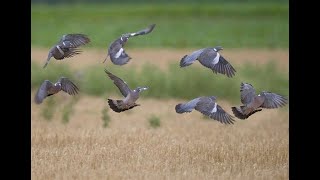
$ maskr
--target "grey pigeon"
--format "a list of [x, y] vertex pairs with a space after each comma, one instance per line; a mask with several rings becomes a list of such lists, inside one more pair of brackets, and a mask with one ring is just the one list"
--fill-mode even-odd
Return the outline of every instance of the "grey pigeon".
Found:
[[114, 111], [119, 113], [133, 108], [141, 105], [135, 103], [138, 99], [141, 92], [148, 89], [148, 87], [137, 87], [136, 89], [132, 90], [128, 87], [127, 83], [118, 77], [112, 74], [112, 73], [105, 69], [105, 71], [109, 77], [118, 88], [123, 96], [126, 97], [122, 100], [118, 100], [108, 99], [108, 103], [111, 109]]
[[43, 100], [49, 96], [56, 94], [62, 90], [70, 95], [74, 95], [78, 93], [79, 90], [77, 86], [67, 78], [66, 77], [62, 77], [54, 84], [48, 80], [45, 80], [41, 85], [37, 92], [36, 91], [35, 99], [34, 99], [36, 104], [39, 104], [43, 102]]
[[260, 111], [264, 108], [270, 109], [282, 107], [286, 105], [287, 104], [287, 100], [285, 97], [275, 93], [264, 91], [257, 95], [256, 96], [255, 91], [252, 85], [248, 83], [241, 83], [240, 91], [241, 95], [241, 101], [243, 105], [239, 107], [232, 107], [233, 114], [238, 118], [243, 120], [246, 119], [253, 114]]
[[233, 117], [224, 110], [217, 104], [215, 96], [210, 96], [206, 97], [199, 97], [192, 100], [186, 103], [181, 103], [176, 105], [175, 107], [176, 113], [182, 114], [183, 113], [190, 112], [194, 109], [198, 111], [212, 119], [219, 121], [220, 123], [227, 124], [233, 124], [235, 120], [234, 121]]
[[66, 58], [69, 58], [81, 53], [82, 51], [79, 49], [78, 48], [79, 46], [84, 45], [90, 42], [90, 39], [86, 36], [88, 35], [80, 34], [65, 34], [67, 35], [63, 35], [59, 42], [50, 49], [47, 60], [44, 66], [42, 67], [44, 68], [47, 66], [51, 58], [53, 57], [57, 60], [62, 60]]
[[145, 35], [153, 31], [155, 24], [153, 24], [148, 27], [139, 31], [132, 33], [127, 33], [122, 35], [111, 44], [108, 49], [108, 53], [107, 56], [103, 62], [104, 63], [110, 55], [110, 57], [111, 61], [116, 65], [123, 65], [128, 63], [131, 58], [125, 51], [124, 48], [124, 46], [130, 37], [138, 36], [141, 35]]
[[180, 61], [180, 67], [185, 67], [190, 65], [194, 63], [195, 60], [197, 60], [204, 66], [210, 69], [215, 73], [217, 74], [218, 73], [226, 75], [227, 77], [231, 77], [234, 76], [236, 71], [232, 66], [218, 51], [222, 50], [223, 49], [221, 46], [217, 46], [213, 48], [207, 47], [209, 48], [204, 48], [193, 52], [189, 55], [185, 55]]

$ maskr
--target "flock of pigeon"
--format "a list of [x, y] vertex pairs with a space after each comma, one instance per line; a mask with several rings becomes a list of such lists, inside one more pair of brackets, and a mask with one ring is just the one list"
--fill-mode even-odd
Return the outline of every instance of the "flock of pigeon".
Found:
[[[235, 116], [240, 119], [246, 119], [253, 114], [260, 111], [264, 108], [268, 109], [281, 107], [287, 104], [287, 100], [285, 97], [275, 93], [264, 91], [257, 95], [252, 85], [248, 83], [241, 83], [240, 89], [241, 97], [240, 97], [242, 105], [238, 107], [232, 107], [232, 111]], [[194, 51], [189, 55], [185, 55], [180, 61], [180, 68], [192, 65], [196, 59], [204, 66], [210, 69], [215, 73], [219, 73], [231, 78], [235, 75], [236, 70], [232, 66], [219, 52], [222, 48], [221, 45], [213, 48], [209, 47]], [[176, 113], [182, 114], [183, 113], [190, 112], [194, 109], [198, 111], [212, 119], [216, 120], [224, 124], [232, 124], [235, 122], [234, 117], [226, 112], [222, 107], [217, 104], [217, 100], [215, 96], [208, 96], [206, 97], [198, 97], [189, 101], [189, 102], [177, 104], [175, 107]], [[85, 34], [67, 34], [62, 36], [60, 41], [50, 49], [47, 60], [43, 68], [46, 68], [49, 62], [52, 57], [57, 60], [61, 60], [72, 57], [83, 52], [78, 48], [81, 46], [89, 43], [90, 39]], [[148, 89], [148, 87], [138, 87], [132, 90], [125, 81], [105, 69], [105, 72], [108, 76], [118, 88], [125, 99], [120, 100], [108, 99], [108, 104], [112, 110], [119, 113], [141, 105], [136, 103], [141, 92]], [[153, 31], [155, 24], [153, 24], [148, 27], [139, 31], [132, 33], [127, 33], [122, 35], [109, 46], [107, 56], [103, 63], [110, 57], [111, 62], [116, 65], [125, 65], [130, 61], [131, 57], [124, 51], [124, 46], [130, 37], [145, 35]], [[62, 90], [70, 95], [74, 95], [78, 93], [79, 89], [72, 81], [65, 77], [61, 77], [56, 83], [53, 83], [48, 80], [46, 80], [42, 83], [35, 96], [35, 102], [38, 104], [42, 103], [46, 97], [56, 94]]]

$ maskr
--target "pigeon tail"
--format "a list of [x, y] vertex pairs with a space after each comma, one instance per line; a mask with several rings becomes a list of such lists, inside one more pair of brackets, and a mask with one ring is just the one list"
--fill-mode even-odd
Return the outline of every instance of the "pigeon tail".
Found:
[[232, 111], [234, 115], [238, 118], [243, 120], [246, 119], [253, 114], [262, 110], [263, 109], [257, 109], [253, 111], [252, 111], [247, 114], [243, 113], [247, 110], [247, 107], [245, 106], [242, 106], [238, 107], [232, 107]]

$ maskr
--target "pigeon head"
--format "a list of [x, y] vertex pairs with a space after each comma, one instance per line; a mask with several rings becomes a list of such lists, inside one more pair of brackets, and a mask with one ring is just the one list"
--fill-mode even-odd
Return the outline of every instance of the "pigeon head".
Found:
[[148, 87], [138, 87], [132, 91], [136, 92], [140, 92], [139, 93], [148, 89]]
[[122, 42], [127, 42], [128, 38], [129, 40], [130, 34], [128, 33], [124, 34], [122, 34], [120, 38]]
[[221, 46], [217, 46], [212, 49], [215, 49], [213, 50], [217, 52], [224, 49], [223, 48], [222, 46]]

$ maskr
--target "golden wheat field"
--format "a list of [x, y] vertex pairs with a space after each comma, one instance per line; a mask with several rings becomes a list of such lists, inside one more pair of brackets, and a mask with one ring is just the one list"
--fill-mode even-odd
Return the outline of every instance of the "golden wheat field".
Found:
[[[52, 120], [48, 121], [41, 116], [43, 104], [37, 105], [33, 102], [34, 90], [31, 94], [31, 175], [34, 180], [69, 179], [192, 179], [199, 179], [254, 180], [265, 179], [280, 180], [289, 178], [289, 108], [263, 110], [246, 120], [237, 120], [234, 125], [224, 125], [218, 122], [204, 118], [198, 111], [184, 114], [176, 114], [174, 105], [187, 100], [179, 99], [159, 100], [142, 98], [137, 101], [142, 105], [126, 112], [118, 113], [108, 110], [110, 120], [109, 127], [103, 128], [102, 109], [109, 109], [105, 97], [91, 97], [80, 93], [78, 102], [74, 105], [74, 111], [68, 124], [62, 123], [62, 110], [64, 106], [72, 97], [62, 93], [55, 95], [55, 101], [61, 103], [57, 108]], [[100, 63], [99, 59], [103, 59], [105, 54], [103, 50], [91, 50], [64, 63], [72, 67], [79, 68], [89, 64], [91, 60]], [[279, 66], [288, 71], [288, 51], [283, 50], [272, 53], [267, 50], [256, 50], [255, 55], [262, 63], [269, 59], [270, 54], [279, 60]], [[156, 50], [144, 50], [141, 55], [138, 51], [130, 50], [132, 56], [138, 56], [132, 61], [130, 66], [138, 66], [146, 59], [150, 59]], [[163, 68], [169, 63], [168, 59], [176, 59], [189, 50], [162, 50], [168, 58], [162, 57], [163, 61], [157, 60]], [[47, 55], [46, 49], [32, 48], [32, 59], [42, 65]], [[245, 54], [254, 52], [252, 50], [234, 50], [229, 56], [237, 57], [236, 64], [246, 61]], [[156, 128], [150, 127], [148, 119], [153, 115], [159, 117], [162, 126]], [[232, 114], [230, 107], [234, 105], [220, 98], [219, 103], [228, 113]], [[120, 98], [120, 94], [109, 94], [113, 97]]]

